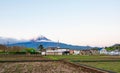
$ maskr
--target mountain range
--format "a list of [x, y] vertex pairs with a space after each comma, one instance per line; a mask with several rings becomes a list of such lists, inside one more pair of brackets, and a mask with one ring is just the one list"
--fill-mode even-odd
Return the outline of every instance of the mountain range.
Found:
[[63, 48], [76, 49], [80, 49], [78, 50], [83, 49], [89, 49], [92, 47], [88, 46], [84, 46], [72, 45], [64, 43], [58, 42], [53, 41], [49, 39], [44, 36], [42, 36], [28, 40], [19, 40], [11, 38], [4, 38], [0, 37], [0, 44], [4, 44], [10, 46], [19, 46], [31, 48], [36, 48], [37, 49], [39, 45], [43, 45], [45, 48], [50, 47], [58, 47]]

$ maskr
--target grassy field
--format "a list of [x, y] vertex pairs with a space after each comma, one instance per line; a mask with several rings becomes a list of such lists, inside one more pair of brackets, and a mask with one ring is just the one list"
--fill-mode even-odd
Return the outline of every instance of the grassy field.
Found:
[[119, 73], [120, 73], [120, 62], [78, 62], [79, 64], [83, 64], [87, 65], [98, 68], [102, 69], [109, 70]]
[[55, 60], [65, 59], [73, 61], [71, 60], [75, 61], [79, 60], [77, 61], [82, 60], [80, 61], [84, 60], [83, 61], [87, 60], [91, 61], [89, 60], [120, 60], [120, 56], [88, 56], [84, 55], [86, 56], [74, 55], [57, 55], [53, 56], [44, 56], [45, 58], [49, 58]]
[[47, 59], [58, 60], [65, 59], [71, 61], [79, 61], [77, 62], [82, 61], [95, 61], [108, 60], [120, 60], [120, 56], [87, 56], [73, 55], [62, 55], [48, 56], [34, 55], [7, 55], [3, 56], [5, 55], [0, 55], [0, 61], [9, 60], [38, 60]]
[[[98, 68], [102, 69], [109, 70], [119, 73], [120, 73], [120, 56], [87, 56], [73, 55], [66, 55], [64, 56], [46, 56], [44, 57], [56, 60], [65, 59], [71, 62], [75, 63], [84, 64]], [[95, 61], [96, 62], [91, 62], [91, 61]], [[117, 62], [112, 62], [112, 61], [116, 61]], [[87, 61], [89, 62], [86, 62]]]

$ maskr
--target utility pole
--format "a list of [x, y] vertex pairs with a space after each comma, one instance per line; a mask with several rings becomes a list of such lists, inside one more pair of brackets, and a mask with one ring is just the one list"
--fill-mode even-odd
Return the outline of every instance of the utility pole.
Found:
[[59, 46], [59, 41], [58, 39], [57, 48], [61, 48]]

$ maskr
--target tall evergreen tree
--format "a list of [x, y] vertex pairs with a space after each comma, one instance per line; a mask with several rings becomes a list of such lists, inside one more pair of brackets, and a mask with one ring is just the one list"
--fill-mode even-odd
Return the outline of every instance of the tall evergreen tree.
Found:
[[40, 51], [43, 51], [44, 48], [43, 45], [39, 45], [38, 48]]

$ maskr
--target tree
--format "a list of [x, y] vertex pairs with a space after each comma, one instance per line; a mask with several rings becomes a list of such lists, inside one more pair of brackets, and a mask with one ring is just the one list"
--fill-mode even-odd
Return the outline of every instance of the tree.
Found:
[[111, 51], [116, 50], [112, 47], [106, 47], [104, 48], [108, 51]]
[[33, 48], [25, 48], [25, 49], [21, 51], [24, 52], [31, 54], [35, 54], [36, 50]]
[[43, 51], [44, 48], [43, 45], [39, 45], [38, 48], [40, 51]]
[[44, 45], [39, 45], [38, 48], [41, 54], [43, 53], [41, 52], [45, 53], [46, 56], [46, 49], [42, 46]]

